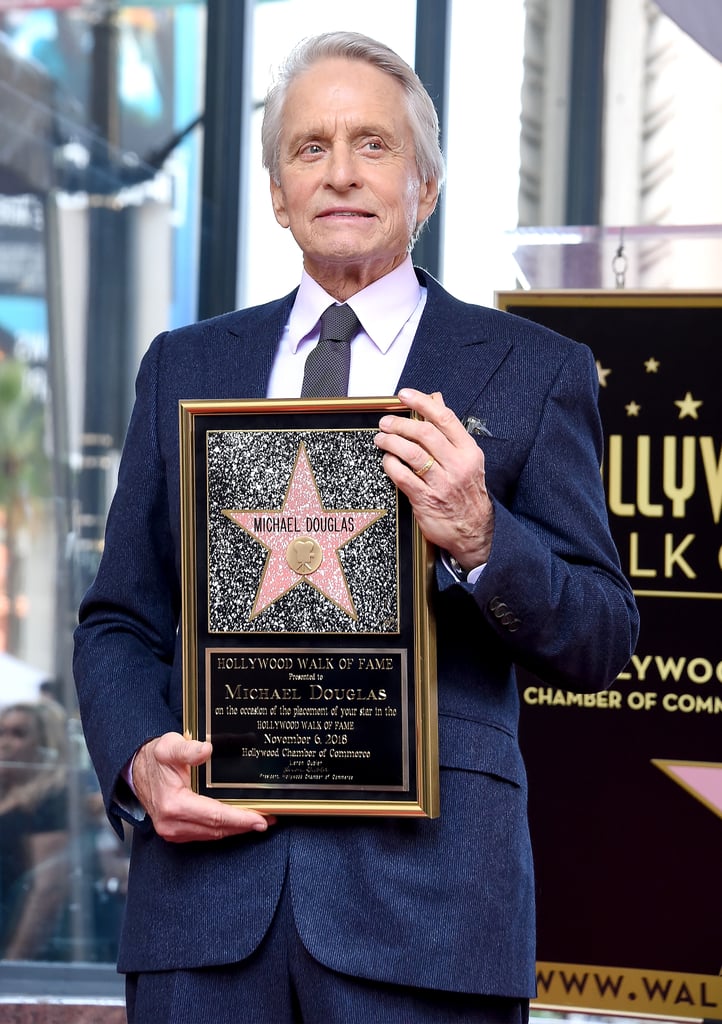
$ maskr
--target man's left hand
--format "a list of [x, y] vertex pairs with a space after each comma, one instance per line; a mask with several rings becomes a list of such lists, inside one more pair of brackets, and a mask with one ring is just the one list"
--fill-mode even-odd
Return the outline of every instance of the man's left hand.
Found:
[[409, 499], [419, 526], [426, 539], [446, 551], [467, 571], [488, 561], [493, 533], [494, 519], [493, 506], [485, 485], [484, 454], [451, 409], [446, 406], [440, 393], [430, 395], [411, 389], [403, 389], [398, 396], [403, 404], [423, 418], [413, 419], [390, 414], [382, 417], [374, 443], [384, 452], [383, 463], [386, 474]]

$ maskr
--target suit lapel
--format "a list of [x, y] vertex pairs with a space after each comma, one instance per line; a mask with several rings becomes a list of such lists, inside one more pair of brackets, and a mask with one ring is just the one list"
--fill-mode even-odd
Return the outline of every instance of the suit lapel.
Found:
[[505, 358], [511, 346], [509, 338], [496, 336], [491, 329], [491, 310], [487, 321], [483, 307], [471, 306], [454, 299], [432, 278], [423, 272], [416, 271], [422, 283], [427, 289], [427, 302], [404, 369], [399, 380], [399, 388], [407, 386], [426, 392], [440, 391], [446, 403], [461, 419], [475, 406], [483, 389]]
[[269, 377], [281, 337], [296, 295], [297, 289], [284, 298], [231, 315], [227, 328], [229, 333], [236, 339], [237, 363], [242, 375], [244, 398], [262, 398], [266, 396]]

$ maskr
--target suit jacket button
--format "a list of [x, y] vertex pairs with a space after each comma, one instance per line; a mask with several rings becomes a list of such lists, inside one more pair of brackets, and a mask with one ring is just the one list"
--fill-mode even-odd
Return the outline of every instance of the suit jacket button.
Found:
[[498, 602], [493, 608], [493, 613], [499, 620], [503, 620], [503, 617], [507, 614], [509, 610], [507, 605], [499, 599]]

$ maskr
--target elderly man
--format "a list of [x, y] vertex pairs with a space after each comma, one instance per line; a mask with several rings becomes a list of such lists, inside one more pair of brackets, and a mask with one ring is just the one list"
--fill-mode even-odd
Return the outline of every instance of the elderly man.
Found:
[[[535, 986], [533, 873], [526, 815], [526, 778], [517, 740], [518, 701], [514, 662], [559, 686], [596, 691], [610, 684], [632, 654], [637, 632], [636, 610], [608, 530], [599, 470], [601, 451], [594, 362], [587, 348], [506, 313], [458, 302], [411, 262], [409, 248], [437, 201], [443, 170], [434, 105], [413, 71], [389, 48], [355, 33], [334, 33], [308, 40], [294, 51], [267, 98], [263, 136], [273, 207], [279, 225], [290, 229], [304, 256], [301, 285], [284, 299], [162, 334], [144, 357], [100, 570], [81, 607], [74, 664], [87, 739], [115, 827], [125, 818], [135, 829], [127, 908], [118, 967], [126, 974], [130, 1021], [366, 1021], [522, 1021]], [[183, 398], [293, 397], [323, 387], [330, 353], [318, 336], [326, 307], [348, 303], [356, 330], [330, 385], [351, 395], [396, 394], [420, 419], [383, 415], [375, 438], [387, 475], [407, 495], [423, 534], [438, 548], [434, 602], [437, 623], [441, 813], [440, 818], [271, 818], [191, 792], [189, 768], [210, 758], [210, 745], [181, 736], [180, 583], [177, 402]], [[485, 424], [474, 436], [462, 426], [470, 416]]]

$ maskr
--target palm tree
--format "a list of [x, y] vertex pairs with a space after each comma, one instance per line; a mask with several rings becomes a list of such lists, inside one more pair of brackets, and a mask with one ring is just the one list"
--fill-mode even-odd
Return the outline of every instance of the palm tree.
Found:
[[44, 446], [45, 410], [39, 400], [30, 394], [26, 386], [26, 366], [16, 359], [0, 356], [0, 554], [4, 548], [6, 566], [5, 595], [0, 592], [0, 639], [4, 632], [7, 649], [13, 653], [19, 650], [21, 617], [19, 613], [22, 577], [22, 559], [19, 542], [23, 530], [31, 524], [35, 503], [50, 493], [49, 461]]

